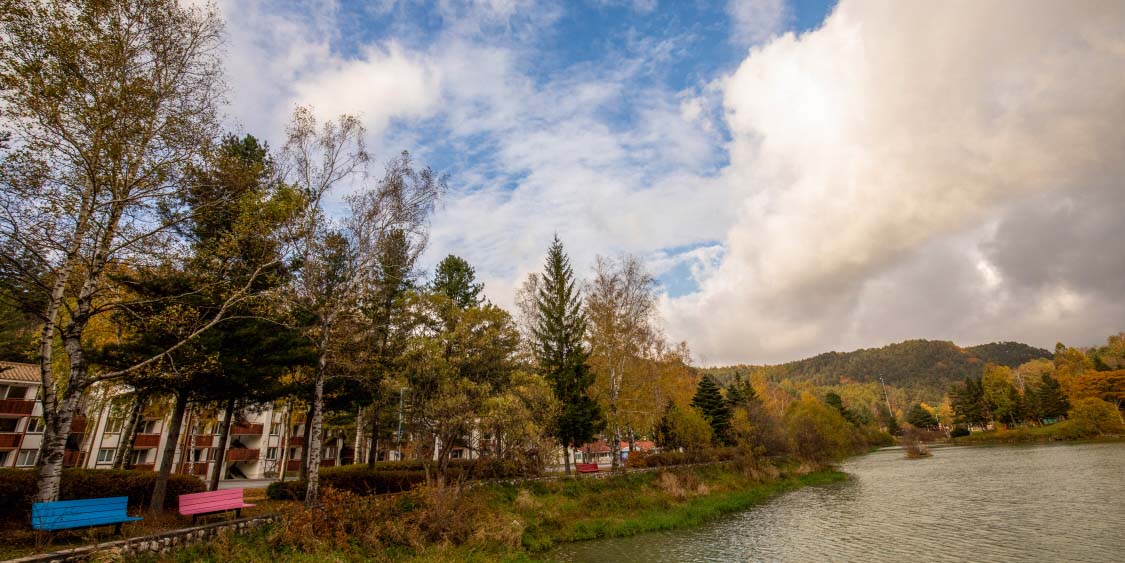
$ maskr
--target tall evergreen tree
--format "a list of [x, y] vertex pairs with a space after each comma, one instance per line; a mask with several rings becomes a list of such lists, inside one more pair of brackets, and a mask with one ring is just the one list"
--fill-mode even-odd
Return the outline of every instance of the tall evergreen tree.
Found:
[[1069, 401], [1062, 391], [1058, 380], [1043, 373], [1041, 381], [1034, 393], [1033, 398], [1029, 402], [1034, 403], [1030, 406], [1035, 416], [1040, 419], [1064, 417], [1070, 409]]
[[955, 415], [955, 422], [966, 424], [970, 426], [984, 426], [992, 419], [984, 395], [984, 390], [980, 378], [975, 378], [968, 376], [963, 385], [955, 386], [950, 390], [951, 405]]
[[468, 262], [461, 258], [451, 254], [442, 260], [438, 265], [435, 271], [435, 276], [431, 284], [431, 292], [444, 294], [448, 297], [461, 309], [467, 309], [481, 305], [483, 300], [480, 295], [484, 284], [476, 283], [475, 270]]
[[910, 410], [906, 417], [906, 421], [916, 428], [923, 429], [932, 429], [937, 427], [938, 423], [933, 414], [919, 404], [915, 404]]
[[582, 310], [582, 302], [569, 260], [557, 235], [549, 248], [542, 280], [535, 298], [536, 317], [532, 332], [539, 369], [551, 384], [556, 397], [562, 406], [562, 411], [554, 423], [553, 434], [564, 448], [565, 468], [570, 473], [569, 448], [592, 440], [605, 426], [604, 417], [598, 404], [588, 392], [596, 377], [586, 364], [589, 353], [585, 346], [586, 320]]
[[712, 427], [714, 442], [718, 445], [729, 445], [730, 439], [730, 433], [731, 411], [726, 399], [724, 399], [720, 391], [720, 387], [710, 375], [704, 375], [697, 387], [696, 392], [692, 399], [691, 406], [699, 410]]

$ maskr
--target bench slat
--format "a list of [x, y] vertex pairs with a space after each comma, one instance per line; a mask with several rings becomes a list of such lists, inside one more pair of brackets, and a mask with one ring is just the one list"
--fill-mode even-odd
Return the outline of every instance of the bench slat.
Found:
[[253, 507], [255, 505], [244, 503], [244, 489], [239, 488], [180, 495], [179, 500], [179, 513], [183, 515], [195, 515]]
[[251, 504], [247, 504], [240, 501], [236, 503], [227, 502], [217, 503], [199, 504], [188, 507], [181, 507], [180, 512], [184, 514], [199, 513], [204, 512], [229, 510], [256, 506]]
[[143, 520], [139, 517], [131, 517], [127, 515], [127, 496], [84, 499], [38, 503], [34, 503], [32, 509], [32, 528], [43, 530], [56, 530], [72, 528], [97, 526]]

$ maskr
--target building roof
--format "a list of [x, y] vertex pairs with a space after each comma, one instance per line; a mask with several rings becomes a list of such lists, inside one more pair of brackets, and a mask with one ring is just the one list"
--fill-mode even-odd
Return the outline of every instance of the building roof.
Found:
[[11, 381], [39, 383], [40, 379], [39, 366], [36, 364], [31, 364], [8, 362], [0, 361], [0, 381], [13, 382]]

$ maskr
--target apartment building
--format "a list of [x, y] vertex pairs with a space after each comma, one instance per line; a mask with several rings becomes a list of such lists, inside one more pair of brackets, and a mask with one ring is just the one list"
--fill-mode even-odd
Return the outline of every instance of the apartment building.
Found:
[[[237, 412], [229, 435], [222, 479], [263, 479], [278, 477], [284, 459], [287, 474], [299, 472], [305, 428], [305, 417], [266, 407]], [[37, 365], [0, 362], [0, 467], [33, 467], [37, 459], [43, 431], [42, 408], [39, 398], [40, 381]], [[64, 466], [97, 469], [111, 469], [115, 453], [126, 428], [125, 418], [107, 404], [99, 409], [83, 409], [72, 421], [64, 462]], [[221, 426], [218, 422], [189, 412], [183, 425], [173, 464], [173, 472], [203, 477], [210, 476], [218, 456]], [[128, 453], [128, 464], [133, 469], [154, 470], [158, 467], [160, 454], [169, 438], [169, 421], [167, 416], [151, 411], [145, 413]], [[321, 466], [335, 465], [352, 452], [344, 446], [344, 436], [330, 433], [324, 441]]]

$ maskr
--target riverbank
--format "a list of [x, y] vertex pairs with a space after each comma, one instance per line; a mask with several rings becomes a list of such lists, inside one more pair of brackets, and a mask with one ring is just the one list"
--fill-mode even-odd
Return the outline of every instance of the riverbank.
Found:
[[954, 445], [1004, 445], [1028, 443], [1074, 442], [1116, 442], [1125, 441], [1125, 434], [1100, 434], [1088, 431], [1078, 427], [1071, 421], [1063, 421], [1058, 423], [1044, 426], [989, 430], [949, 439], [948, 443]]
[[630, 536], [642, 533], [692, 527], [753, 507], [789, 490], [841, 481], [847, 476], [836, 470], [813, 471], [799, 465], [766, 465], [749, 467], [727, 463], [631, 474], [600, 479], [583, 478], [484, 486], [461, 492], [428, 489], [390, 499], [375, 499], [342, 495], [326, 499], [325, 514], [318, 518], [300, 506], [286, 512], [284, 523], [247, 536], [226, 538], [171, 554], [135, 559], [144, 562], [231, 561], [532, 561], [543, 558], [546, 550], [566, 542]]

